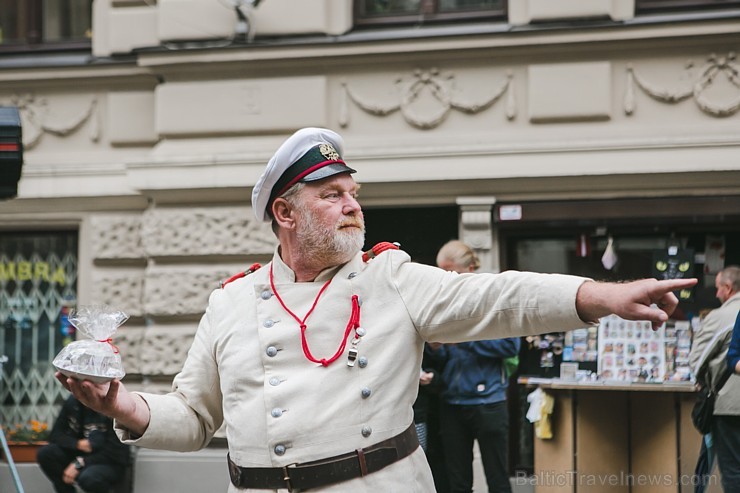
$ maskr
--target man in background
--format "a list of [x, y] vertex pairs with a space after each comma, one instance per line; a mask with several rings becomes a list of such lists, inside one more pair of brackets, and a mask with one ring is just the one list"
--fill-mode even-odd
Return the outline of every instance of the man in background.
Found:
[[[715, 388], [727, 366], [726, 359], [734, 324], [740, 308], [740, 266], [728, 266], [718, 273], [715, 279], [716, 296], [722, 303], [720, 307], [710, 312], [701, 323], [700, 329], [695, 333], [690, 354], [690, 364], [698, 383], [709, 388]], [[732, 375], [717, 394], [715, 402], [712, 432], [703, 437], [704, 442], [702, 448], [706, 449], [708, 466], [705, 473], [710, 474], [713, 464], [713, 457], [717, 458], [725, 492], [740, 492], [740, 376]], [[699, 485], [698, 491], [703, 491], [703, 484]]]
[[115, 433], [111, 419], [88, 408], [71, 395], [65, 402], [50, 434], [49, 444], [39, 449], [36, 460], [45, 474], [51, 481], [57, 493], [76, 493], [75, 484], [88, 493], [108, 493], [112, 487], [122, 479], [130, 459], [130, 448], [119, 441]]

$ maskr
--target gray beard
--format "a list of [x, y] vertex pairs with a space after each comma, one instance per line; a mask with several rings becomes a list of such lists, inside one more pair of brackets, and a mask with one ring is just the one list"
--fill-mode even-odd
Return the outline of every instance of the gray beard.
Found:
[[344, 264], [350, 260], [361, 250], [365, 240], [364, 227], [360, 230], [355, 229], [345, 230], [338, 229], [338, 224], [332, 228], [320, 226], [313, 212], [306, 207], [303, 211], [303, 220], [299, 224], [296, 234], [301, 253], [312, 263], [319, 263], [328, 266]]

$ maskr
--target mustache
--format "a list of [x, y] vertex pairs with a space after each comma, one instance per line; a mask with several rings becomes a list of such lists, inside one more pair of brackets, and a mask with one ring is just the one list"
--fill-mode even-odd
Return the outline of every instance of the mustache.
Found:
[[365, 227], [364, 221], [360, 218], [348, 218], [340, 220], [337, 226], [337, 229], [348, 227], [356, 227], [364, 231]]

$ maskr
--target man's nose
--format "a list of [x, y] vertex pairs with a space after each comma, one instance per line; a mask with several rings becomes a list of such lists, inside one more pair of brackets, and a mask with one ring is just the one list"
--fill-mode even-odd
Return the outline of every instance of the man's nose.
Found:
[[359, 203], [356, 198], [349, 194], [345, 194], [345, 198], [343, 206], [343, 213], [348, 214], [352, 214], [357, 213], [361, 211], [361, 207]]

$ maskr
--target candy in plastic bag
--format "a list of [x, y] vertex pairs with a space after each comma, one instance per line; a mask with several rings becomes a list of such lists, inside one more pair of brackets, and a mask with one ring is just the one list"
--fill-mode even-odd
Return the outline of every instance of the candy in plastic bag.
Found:
[[89, 339], [72, 342], [62, 349], [53, 362], [54, 367], [66, 376], [101, 383], [107, 382], [114, 379], [121, 379], [125, 374], [118, 349], [112, 342], [112, 338], [118, 327], [128, 319], [128, 315], [121, 311], [115, 310], [106, 305], [79, 306], [69, 314], [69, 322]]

